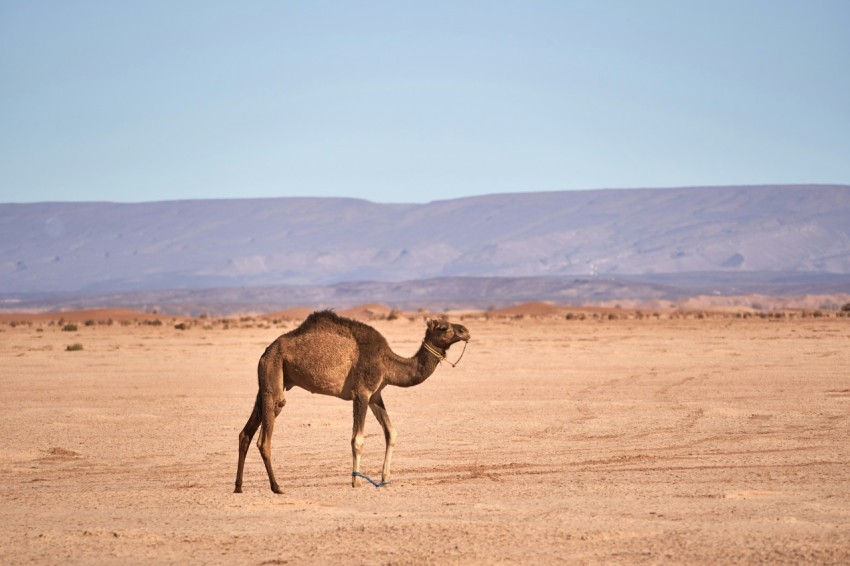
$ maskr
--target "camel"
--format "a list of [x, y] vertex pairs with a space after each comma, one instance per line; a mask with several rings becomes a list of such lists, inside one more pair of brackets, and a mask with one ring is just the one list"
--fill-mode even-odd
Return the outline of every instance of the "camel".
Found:
[[428, 320], [424, 339], [418, 351], [410, 358], [399, 356], [391, 350], [385, 338], [374, 327], [342, 317], [330, 311], [313, 312], [299, 327], [279, 337], [267, 347], [258, 364], [258, 391], [252, 412], [244, 428], [239, 435], [239, 458], [234, 493], [241, 493], [245, 458], [252, 439], [258, 428], [262, 426], [257, 444], [267, 472], [271, 489], [276, 494], [283, 493], [274, 475], [271, 459], [271, 442], [275, 421], [285, 405], [285, 391], [297, 386], [312, 392], [353, 401], [352, 469], [352, 487], [361, 487], [360, 462], [364, 444], [364, 428], [367, 405], [383, 428], [386, 446], [380, 486], [390, 482], [390, 466], [397, 435], [392, 425], [381, 394], [386, 385], [408, 387], [420, 384], [428, 378], [445, 357], [449, 346], [460, 341], [468, 342], [471, 336], [465, 327], [442, 320]]

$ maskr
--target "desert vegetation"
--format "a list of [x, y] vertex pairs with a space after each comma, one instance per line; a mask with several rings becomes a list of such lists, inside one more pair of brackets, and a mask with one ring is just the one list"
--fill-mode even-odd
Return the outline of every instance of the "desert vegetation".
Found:
[[[542, 312], [537, 302], [500, 309], [477, 310], [467, 309], [432, 311], [421, 309], [406, 311], [387, 307], [385, 311], [359, 308], [341, 310], [345, 314], [364, 321], [420, 321], [428, 318], [448, 316], [461, 320], [537, 320], [558, 319], [570, 322], [639, 321], [688, 320], [748, 320], [789, 321], [814, 318], [833, 319], [850, 318], [850, 302], [840, 306], [831, 305], [826, 308], [792, 308], [763, 310], [741, 309], [690, 309], [673, 307], [653, 310], [616, 307], [580, 307], [548, 305], [548, 309]], [[283, 312], [268, 314], [244, 314], [228, 316], [217, 316], [205, 313], [196, 317], [187, 316], [146, 318], [148, 313], [118, 315], [98, 320], [89, 319], [82, 323], [66, 322], [63, 318], [51, 319], [48, 314], [0, 314], [0, 326], [16, 327], [22, 325], [44, 329], [58, 326], [64, 332], [79, 332], [81, 323], [86, 330], [115, 325], [124, 326], [160, 327], [168, 323], [174, 329], [184, 331], [222, 329], [292, 329], [304, 319], [297, 316], [304, 309], [293, 309], [293, 316]]]

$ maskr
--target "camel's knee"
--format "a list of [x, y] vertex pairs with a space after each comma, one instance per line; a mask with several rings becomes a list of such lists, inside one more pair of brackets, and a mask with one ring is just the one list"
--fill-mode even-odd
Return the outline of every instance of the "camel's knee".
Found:
[[276, 402], [274, 406], [275, 417], [278, 417], [286, 403], [286, 398], [282, 398], [277, 401]]
[[262, 457], [264, 461], [270, 459], [271, 455], [271, 451], [270, 446], [258, 443], [257, 446]]
[[386, 436], [386, 442], [388, 447], [395, 447], [397, 438], [398, 437], [397, 432], [393, 429], [388, 429]]
[[352, 447], [352, 451], [356, 454], [361, 454], [365, 443], [365, 440], [363, 436], [358, 435], [353, 437], [351, 443]]
[[261, 435], [256, 444], [257, 447], [260, 452], [261, 456], [265, 459], [269, 458], [271, 454], [271, 443], [270, 438], [267, 438], [266, 435], [261, 434]]

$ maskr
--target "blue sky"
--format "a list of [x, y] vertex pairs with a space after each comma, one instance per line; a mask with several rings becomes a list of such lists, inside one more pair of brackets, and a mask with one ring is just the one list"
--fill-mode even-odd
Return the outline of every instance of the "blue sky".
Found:
[[781, 183], [850, 183], [850, 1], [681, 1], [279, 2], [12, 2], [0, 0], [0, 202], [73, 201], [143, 201], [176, 199], [288, 196], [349, 196], [381, 202], [419, 202], [489, 193], [578, 189]]

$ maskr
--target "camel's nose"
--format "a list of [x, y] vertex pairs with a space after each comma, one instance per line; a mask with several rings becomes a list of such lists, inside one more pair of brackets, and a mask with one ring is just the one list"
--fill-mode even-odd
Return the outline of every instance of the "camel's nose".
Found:
[[470, 334], [467, 328], [461, 325], [456, 325], [456, 332], [459, 338], [466, 341], [470, 340]]

